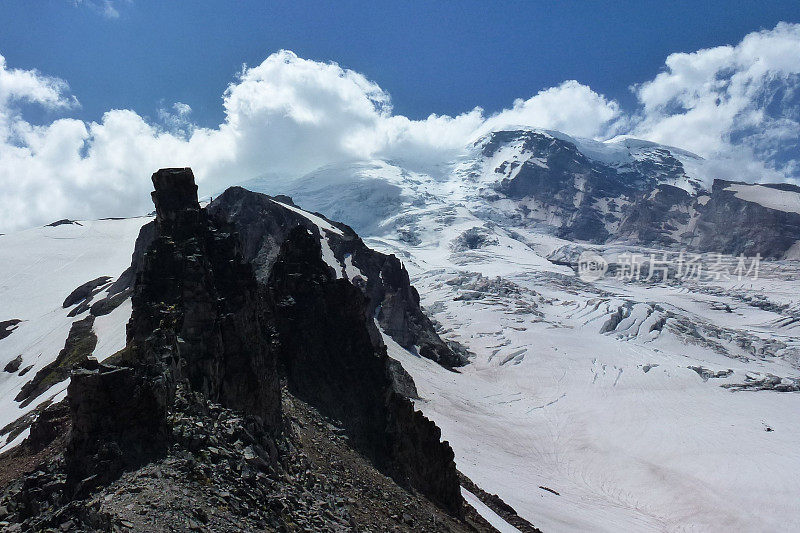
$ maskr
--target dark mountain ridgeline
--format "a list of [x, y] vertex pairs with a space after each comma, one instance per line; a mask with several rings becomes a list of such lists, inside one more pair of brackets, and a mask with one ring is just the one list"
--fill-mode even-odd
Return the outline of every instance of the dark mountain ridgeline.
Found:
[[[116, 294], [131, 292], [133, 309], [127, 329], [127, 346], [102, 364], [82, 356], [69, 384], [66, 404], [44, 407], [19, 453], [57, 453], [53, 445], [69, 427], [62, 461], [59, 455], [7, 492], [8, 518], [27, 524], [58, 526], [66, 518], [89, 529], [109, 529], [108, 515], [84, 506], [88, 496], [120, 483], [131, 484], [129, 474], [163, 464], [166, 472], [186, 454], [220, 454], [241, 454], [253, 477], [242, 478], [258, 491], [258, 478], [274, 488], [277, 479], [286, 479], [284, 491], [295, 491], [290, 473], [297, 461], [297, 407], [284, 408], [280, 381], [285, 380], [289, 392], [342, 428], [350, 445], [405, 490], [423, 494], [457, 521], [454, 529], [489, 528], [473, 511], [465, 515], [453, 452], [438, 428], [397, 391], [393, 374], [397, 374], [372, 317], [380, 314], [369, 294], [406, 313], [395, 324], [413, 324], [418, 330], [403, 333], [414, 342], [432, 333], [429, 342], [446, 347], [419, 310], [419, 300], [397, 258], [369, 251], [348, 227], [335, 245], [337, 258], [348, 252], [361, 272], [378, 272], [385, 285], [361, 278], [347, 281], [323, 260], [318, 227], [263, 195], [234, 190], [208, 210], [200, 208], [191, 169], [162, 169], [153, 175], [156, 220], [142, 228], [126, 279], [134, 278], [133, 286], [118, 286]], [[272, 219], [256, 209], [257, 231], [251, 230], [232, 207], [254, 205], [273, 213]], [[277, 525], [288, 515], [266, 509], [250, 515]], [[100, 285], [96, 279], [73, 298], [73, 305], [88, 298]], [[208, 481], [221, 491], [236, 479], [221, 474]], [[298, 500], [284, 512], [304, 513]]]
[[[800, 238], [800, 213], [763, 205], [746, 195], [736, 195], [735, 186], [754, 187], [744, 182], [714, 180], [710, 191], [705, 189], [697, 176], [689, 176], [680, 158], [701, 160], [687, 152], [642, 141], [630, 140], [613, 145], [614, 155], [609, 147], [594, 147], [602, 154], [594, 153], [561, 134], [533, 130], [512, 130], [491, 133], [478, 143], [483, 158], [487, 161], [509, 147], [515, 158], [500, 162], [493, 172], [497, 180], [494, 186], [496, 192], [517, 202], [523, 220], [544, 221], [543, 215], [536, 210], [547, 213], [546, 221], [559, 237], [599, 244], [614, 242], [737, 255], [742, 254], [781, 259]], [[766, 189], [800, 194], [800, 188], [790, 184], [765, 184]]]

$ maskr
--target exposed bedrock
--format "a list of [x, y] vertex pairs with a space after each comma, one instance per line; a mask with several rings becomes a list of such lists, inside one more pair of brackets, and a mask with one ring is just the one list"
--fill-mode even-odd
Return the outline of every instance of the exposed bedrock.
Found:
[[68, 379], [73, 367], [87, 360], [96, 346], [98, 339], [92, 328], [95, 318], [90, 315], [81, 320], [76, 321], [72, 324], [63, 348], [59, 353], [56, 359], [37, 372], [32, 379], [25, 384], [15, 398], [15, 401], [21, 402], [20, 407], [25, 407], [55, 384]]
[[[264, 327], [266, 311], [251, 266], [242, 258], [237, 237], [210, 219], [198, 204], [193, 177], [190, 169], [165, 169], [154, 174], [156, 217], [156, 236], [144, 258], [143, 269], [138, 276], [132, 299], [133, 311], [128, 328], [129, 344], [146, 347], [153, 332], [159, 329], [170, 329], [176, 336], [174, 355], [179, 364], [172, 363], [176, 377], [188, 379], [193, 388], [210, 399], [225, 406], [262, 417], [268, 426], [275, 427], [279, 424], [279, 388], [275, 370], [275, 362]], [[150, 364], [155, 354], [144, 350], [138, 357]]]
[[373, 460], [378, 467], [403, 485], [414, 487], [454, 514], [461, 514], [461, 497], [452, 450], [447, 442], [440, 442], [441, 432], [435, 424], [413, 409], [412, 404], [393, 389], [386, 346], [373, 340], [364, 314], [365, 306], [363, 293], [345, 279], [336, 279], [322, 260], [319, 240], [305, 228], [299, 227], [293, 230], [284, 242], [269, 279], [271, 296], [276, 307], [276, 323], [280, 340], [280, 358], [286, 369], [290, 390], [325, 414], [342, 422], [355, 446]]
[[[132, 268], [136, 268], [127, 346], [103, 365], [89, 358], [75, 373], [67, 394], [72, 427], [65, 455], [68, 492], [80, 495], [166, 453], [167, 448], [176, 444], [170, 422], [183, 407], [175, 399], [179, 386], [256, 420], [258, 434], [282, 438], [279, 360], [291, 390], [324, 414], [341, 421], [354, 447], [402, 486], [415, 489], [455, 516], [462, 516], [462, 502], [452, 448], [440, 439], [441, 431], [396, 390], [391, 377], [397, 376], [369, 311], [366, 294], [323, 261], [319, 234], [302, 224], [288, 222], [276, 251], [263, 250], [267, 240], [260, 238], [257, 249], [245, 234], [244, 243], [268, 262], [251, 259], [256, 268], [272, 265], [260, 284], [253, 268], [243, 255], [239, 235], [228, 217], [199, 208], [193, 176], [190, 169], [162, 169], [153, 175], [156, 221], [139, 242], [151, 241], [142, 255], [135, 251]], [[409, 286], [407, 274], [395, 257], [380, 272], [390, 290]], [[416, 291], [404, 295], [419, 305]], [[413, 381], [405, 392], [413, 395]], [[275, 203], [265, 196], [256, 200]], [[275, 204], [281, 213], [291, 211]]]
[[165, 376], [150, 379], [133, 367], [115, 367], [96, 364], [74, 372], [68, 390], [68, 402], [72, 425], [65, 453], [67, 470], [67, 483], [71, 491], [83, 496], [94, 487], [113, 481], [122, 471], [140, 466], [146, 462], [164, 454], [168, 443], [168, 428], [166, 422], [168, 396]]
[[[741, 254], [752, 256], [756, 254], [770, 258], [781, 258], [796, 242], [800, 241], [800, 213], [770, 208], [753, 201], [748, 201], [739, 197], [736, 192], [738, 186], [747, 190], [756, 186], [721, 180], [714, 180], [711, 197], [705, 205], [697, 225], [696, 234], [696, 245], [699, 249], [736, 255]], [[796, 195], [800, 194], [800, 187], [789, 184], [769, 184], [760, 186], [765, 190], [778, 194], [782, 192]]]
[[[394, 255], [386, 255], [368, 248], [353, 230], [346, 225], [328, 221], [337, 228], [337, 232], [322, 230], [306, 217], [285, 207], [293, 205], [291, 199], [285, 196], [273, 197], [232, 186], [216, 199], [208, 209], [210, 214], [232, 225], [240, 236], [244, 258], [253, 263], [259, 282], [268, 279], [281, 245], [294, 228], [300, 226], [306, 228], [319, 238], [326, 238], [337, 261], [343, 266], [348, 262], [361, 274], [350, 280], [365, 294], [365, 318], [371, 322], [375, 317], [384, 331], [403, 347], [412, 350], [418, 349], [420, 354], [449, 368], [460, 366], [466, 363], [465, 357], [453, 350], [438, 336], [432, 323], [420, 308], [418, 293], [410, 283], [407, 271]], [[340, 278], [344, 267], [337, 269]]]
[[270, 338], [263, 329], [265, 309], [252, 269], [240, 256], [237, 239], [210, 220], [199, 205], [191, 169], [162, 169], [153, 175], [156, 216], [152, 241], [141, 261], [132, 296], [133, 311], [128, 327], [128, 345], [114, 360], [119, 366], [90, 364], [75, 374], [68, 393], [73, 428], [67, 451], [68, 483], [78, 491], [88, 478], [99, 484], [163, 451], [166, 445], [166, 422], [176, 384], [184, 380], [210, 400], [259, 418], [266, 429], [277, 431], [280, 424], [280, 394], [275, 359], [269, 346]]
[[23, 320], [17, 319], [12, 319], [10, 320], [0, 321], [0, 340], [5, 338], [11, 335], [11, 334], [18, 326]]

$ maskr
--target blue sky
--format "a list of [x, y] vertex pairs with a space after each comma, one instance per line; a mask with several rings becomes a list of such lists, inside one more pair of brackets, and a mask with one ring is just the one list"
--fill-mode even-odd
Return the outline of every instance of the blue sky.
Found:
[[376, 158], [393, 160], [414, 171], [430, 172], [444, 167], [480, 136], [503, 127], [539, 127], [603, 141], [626, 135], [687, 149], [707, 159], [701, 180], [720, 178], [752, 182], [800, 181], [800, 2], [569, 2], [256, 2], [157, 2], [145, 0], [6, 0], [0, 3], [0, 191], [0, 233], [58, 219], [137, 215], [149, 209], [150, 172], [166, 166], [192, 166], [202, 194], [213, 194], [232, 184], [260, 176], [299, 177], [322, 166]]
[[431, 113], [455, 115], [479, 106], [490, 112], [508, 107], [515, 98], [526, 98], [543, 89], [573, 78], [629, 108], [636, 102], [628, 87], [656, 76], [668, 54], [739, 42], [747, 32], [774, 27], [778, 21], [800, 22], [800, 4], [797, 0], [760, 2], [718, 1], [686, 2], [641, 1], [477, 2], [464, 1], [384, 2], [319, 1], [265, 2], [184, 2], [133, 0], [110, 3], [118, 16], [104, 16], [104, 2], [6, 0], [0, 4], [0, 52], [13, 67], [37, 70], [66, 80], [82, 105], [72, 116], [95, 121], [109, 108], [130, 108], [145, 116], [154, 116], [160, 104], [177, 101], [191, 105], [198, 125], [215, 126], [224, 120], [220, 97], [243, 63], [255, 66], [276, 50], [288, 49], [307, 59], [333, 61], [364, 74], [391, 95], [395, 113], [421, 119]]

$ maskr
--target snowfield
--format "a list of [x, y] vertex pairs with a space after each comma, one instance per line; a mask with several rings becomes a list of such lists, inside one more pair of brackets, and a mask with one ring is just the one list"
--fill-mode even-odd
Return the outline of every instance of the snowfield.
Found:
[[[80, 221], [76, 223], [42, 227], [0, 236], [0, 321], [18, 319], [22, 321], [10, 335], [0, 341], [0, 429], [51, 398], [60, 399], [65, 393], [67, 381], [57, 384], [23, 409], [14, 399], [21, 387], [43, 367], [54, 360], [63, 347], [72, 324], [77, 318], [67, 317], [72, 308], [64, 309], [61, 304], [73, 290], [87, 281], [103, 276], [110, 276], [112, 281], [130, 265], [133, 246], [140, 229], [150, 217], [118, 220]], [[96, 318], [94, 329], [99, 339], [94, 355], [101, 360], [113, 354], [125, 345], [125, 326], [130, 316], [131, 309], [129, 300], [107, 315]], [[23, 357], [18, 372], [8, 372], [1, 369], [18, 356]], [[9, 433], [0, 436], [0, 449], [8, 443]]]
[[734, 191], [736, 197], [745, 201], [756, 203], [766, 208], [793, 213], [800, 213], [800, 193], [793, 191], [783, 190], [757, 185], [736, 184], [728, 187], [724, 190], [730, 191]]
[[[471, 354], [469, 364], [453, 373], [385, 338], [389, 352], [413, 377], [421, 397], [415, 405], [435, 421], [455, 451], [457, 466], [484, 490], [497, 494], [542, 531], [776, 531], [800, 522], [800, 298], [800, 261], [764, 261], [758, 279], [649, 282], [626, 281], [607, 276], [591, 284], [580, 280], [571, 267], [549, 261], [580, 253], [584, 245], [555, 238], [544, 225], [517, 217], [517, 206], [486, 189], [496, 161], [465, 160], [454, 163], [451, 171], [411, 172], [392, 162], [378, 161], [325, 168], [291, 183], [255, 179], [247, 187], [271, 194], [288, 193], [299, 206], [353, 226], [371, 248], [398, 255], [408, 269], [427, 313], [439, 326], [442, 337], [465, 346]], [[0, 428], [51, 398], [63, 398], [66, 381], [55, 386], [23, 410], [14, 399], [21, 386], [61, 351], [73, 320], [61, 303], [75, 287], [103, 275], [115, 279], [129, 265], [136, 234], [149, 217], [44, 227], [0, 237], [0, 320], [23, 320], [0, 344]], [[98, 343], [95, 354], [101, 360], [124, 346], [130, 301], [94, 322]], [[327, 233], [342, 231], [315, 215], [284, 204], [320, 225], [324, 257], [342, 278], [362, 275], [346, 257], [343, 265], [328, 252]], [[621, 165], [652, 147], [622, 139], [604, 154]], [[794, 200], [776, 190], [746, 186], [747, 201], [772, 202], [793, 210]], [[622, 245], [592, 246], [600, 253], [651, 252]], [[511, 527], [487, 508], [477, 510], [501, 529]], [[4, 450], [24, 439], [25, 432], [10, 440], [8, 432], [0, 438]], [[20, 354], [20, 371], [1, 371]], [[509, 149], [501, 155], [507, 159], [528, 157]]]
[[[456, 164], [450, 175], [405, 172], [384, 161], [363, 166], [348, 188], [338, 188], [353, 167], [327, 168], [320, 181], [299, 179], [287, 192], [303, 208], [323, 212], [335, 205], [341, 221], [355, 226], [370, 247], [399, 256], [406, 264], [427, 313], [441, 326], [440, 335], [463, 345], [472, 353], [470, 364], [454, 374], [386, 339], [389, 351], [414, 378], [421, 397], [415, 405], [438, 424], [455, 451], [458, 467], [486, 491], [497, 493], [524, 517], [545, 531], [776, 531], [800, 520], [800, 429], [796, 422], [800, 408], [800, 263], [793, 261], [762, 262], [759, 278], [655, 283], [618, 281], [609, 276], [591, 284], [580, 281], [570, 267], [551, 263], [546, 257], [574, 243], [553, 237], [546, 228], [514, 216], [516, 206], [486, 190], [486, 177], [500, 161], [527, 157], [506, 146], [502, 155], [478, 166], [472, 158]], [[593, 247], [603, 253], [654, 251], [611, 245]], [[359, 190], [374, 201], [351, 205]], [[619, 141], [620, 161], [626, 149], [647, 148]], [[250, 184], [274, 195], [268, 182]], [[374, 191], [391, 187], [393, 194], [375, 197]]]
[[[667, 329], [651, 336], [628, 330], [634, 319], [605, 334], [599, 332], [611, 314], [601, 305], [596, 312], [597, 294], [566, 283], [563, 288], [542, 291], [544, 302], [533, 292], [545, 285], [540, 277], [521, 274], [512, 279], [528, 291], [506, 297], [487, 289], [480, 298], [452, 300], [465, 295], [462, 273], [446, 272], [422, 276], [415, 281], [428, 307], [450, 337], [469, 347], [477, 355], [461, 374], [452, 374], [395, 346], [391, 352], [414, 377], [422, 399], [416, 405], [437, 422], [456, 452], [458, 467], [485, 489], [499, 494], [523, 516], [545, 531], [686, 530], [717, 531], [773, 531], [800, 517], [796, 503], [800, 485], [795, 475], [800, 464], [800, 432], [795, 421], [800, 408], [800, 394], [769, 391], [732, 391], [719, 385], [746, 381], [749, 372], [797, 376], [796, 366], [777, 358], [734, 359], [679, 337]], [[728, 378], [703, 378], [692, 366], [717, 371], [734, 370]], [[762, 311], [737, 308], [742, 329]], [[524, 301], [537, 305], [542, 317], [522, 312]], [[560, 492], [559, 496], [540, 489], [540, 485]], [[640, 287], [643, 301], [649, 289]]]

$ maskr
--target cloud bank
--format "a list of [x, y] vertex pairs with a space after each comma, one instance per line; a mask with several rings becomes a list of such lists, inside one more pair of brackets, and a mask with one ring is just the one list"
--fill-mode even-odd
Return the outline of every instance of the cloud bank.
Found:
[[632, 88], [638, 100], [637, 108], [626, 113], [619, 104], [573, 79], [514, 102], [509, 108], [490, 115], [478, 107], [457, 116], [434, 115], [420, 121], [393, 114], [390, 96], [377, 84], [361, 74], [332, 64], [303, 59], [288, 51], [277, 51], [255, 67], [243, 67], [223, 94], [224, 122], [215, 128], [200, 128], [192, 122], [190, 106], [179, 102], [158, 111], [156, 121], [149, 121], [132, 110], [108, 110], [98, 123], [66, 117], [34, 125], [24, 111], [35, 105], [50, 113], [67, 115], [79, 105], [65, 81], [34, 71], [9, 68], [0, 55], [0, 232], [32, 226], [65, 217], [84, 218], [141, 214], [149, 210], [149, 173], [164, 166], [193, 166], [203, 194], [259, 175], [299, 176], [326, 164], [374, 157], [401, 160], [414, 168], [444, 163], [485, 132], [511, 126], [534, 126], [602, 140], [625, 134], [688, 149], [715, 161], [709, 168], [715, 176], [751, 180], [796, 180], [800, 174], [800, 155], [797, 148], [800, 125], [800, 25], [781, 23], [773, 29], [748, 34], [739, 44], [670, 55], [661, 74]]

